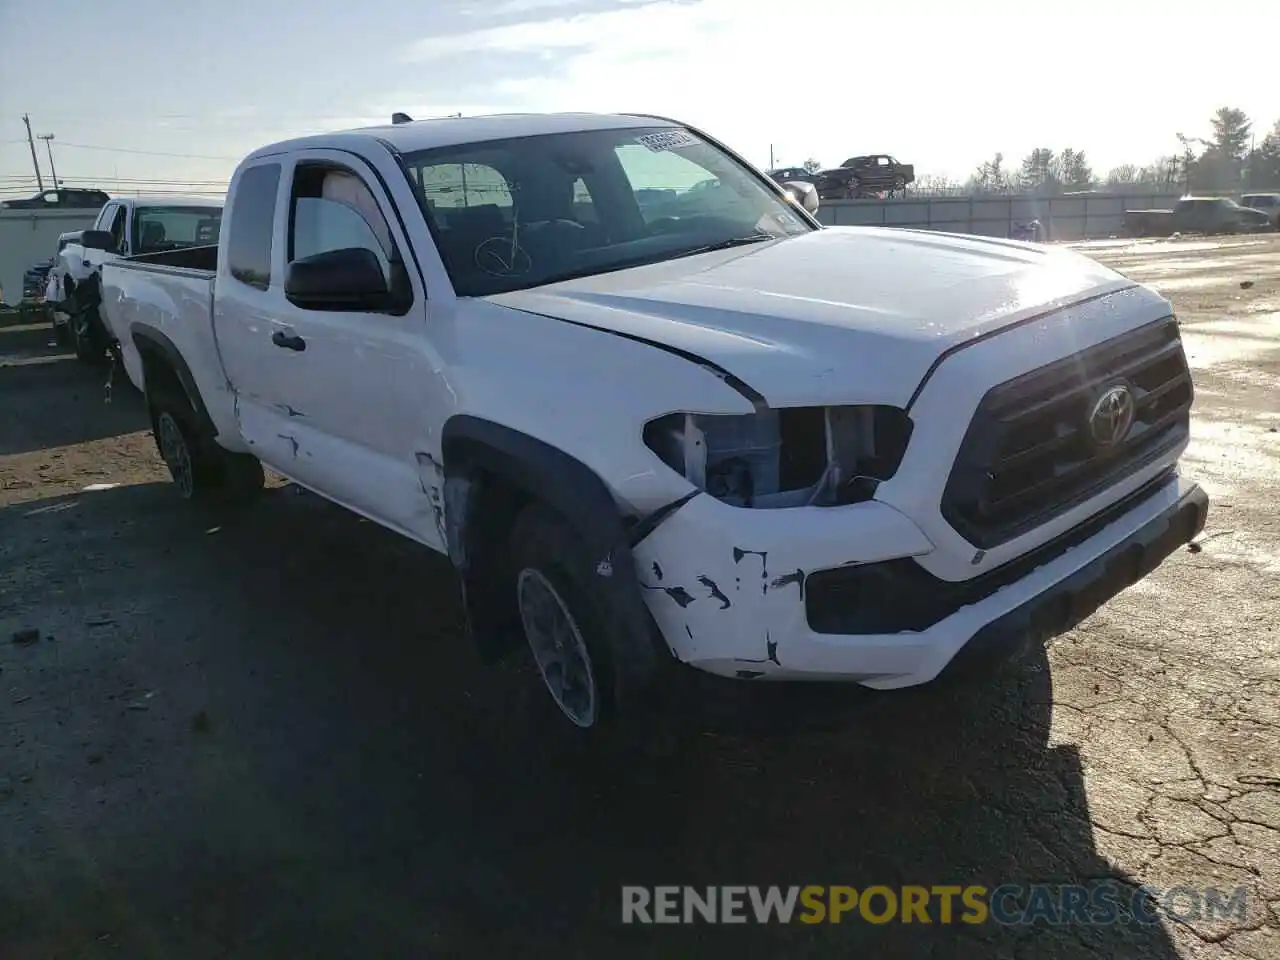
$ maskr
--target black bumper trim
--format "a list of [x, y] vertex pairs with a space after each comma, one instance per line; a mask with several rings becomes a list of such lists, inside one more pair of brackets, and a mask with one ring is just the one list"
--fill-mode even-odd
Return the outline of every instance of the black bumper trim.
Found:
[[1195, 537], [1205, 526], [1209, 502], [1206, 492], [1194, 485], [1172, 506], [1070, 576], [978, 630], [940, 673], [939, 680], [966, 675], [1002, 663], [1035, 644], [1040, 644], [1075, 627], [1113, 597], [1157, 568], [1166, 558]]
[[1167, 487], [1174, 473], [1172, 468], [1151, 479], [1146, 484], [1053, 539], [1016, 558], [966, 581], [944, 581], [927, 572], [916, 559], [906, 558], [816, 571], [808, 576], [805, 586], [806, 618], [812, 631], [825, 634], [862, 635], [925, 631], [962, 608], [983, 601], [1001, 589], [1019, 581], [1090, 538]]

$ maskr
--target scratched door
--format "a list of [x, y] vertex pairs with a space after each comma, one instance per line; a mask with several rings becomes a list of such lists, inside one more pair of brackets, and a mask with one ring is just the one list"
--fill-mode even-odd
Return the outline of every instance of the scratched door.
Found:
[[[421, 345], [424, 298], [417, 279], [401, 276], [400, 281], [412, 283], [414, 295], [412, 307], [396, 313], [305, 309], [285, 299], [272, 321], [272, 340], [276, 360], [271, 364], [278, 431], [288, 446], [280, 469], [297, 481], [405, 533], [416, 535], [409, 520], [420, 513], [424, 496], [412, 450], [412, 413], [399, 407], [394, 386]], [[285, 256], [287, 262], [331, 250], [360, 247], [373, 251], [391, 284], [392, 264], [408, 247], [384, 193], [373, 174], [352, 155], [328, 151], [307, 151], [296, 156], [288, 199]]]

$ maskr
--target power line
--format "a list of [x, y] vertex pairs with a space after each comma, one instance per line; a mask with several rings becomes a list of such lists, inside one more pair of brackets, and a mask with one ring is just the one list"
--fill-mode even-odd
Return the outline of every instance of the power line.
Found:
[[187, 159], [195, 159], [229, 161], [239, 161], [240, 157], [204, 155], [143, 150], [95, 145], [83, 144], [60, 141], [61, 146], [106, 152]]
[[[65, 176], [57, 178], [60, 183], [109, 183], [216, 186], [229, 184], [229, 179], [211, 179], [205, 180], [170, 178], [136, 178], [109, 176]], [[29, 173], [28, 175], [0, 175], [0, 185], [14, 184], [23, 185], [36, 183], [34, 179]]]

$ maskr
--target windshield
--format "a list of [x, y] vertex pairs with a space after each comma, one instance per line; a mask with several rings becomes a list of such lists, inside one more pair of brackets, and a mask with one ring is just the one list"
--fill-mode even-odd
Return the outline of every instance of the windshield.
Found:
[[738, 161], [681, 127], [657, 126], [554, 134], [452, 146], [408, 154], [403, 158], [458, 296], [484, 296], [744, 244], [771, 241], [817, 229]]
[[136, 254], [154, 253], [217, 243], [222, 212], [218, 207], [136, 207], [133, 225], [132, 248]]

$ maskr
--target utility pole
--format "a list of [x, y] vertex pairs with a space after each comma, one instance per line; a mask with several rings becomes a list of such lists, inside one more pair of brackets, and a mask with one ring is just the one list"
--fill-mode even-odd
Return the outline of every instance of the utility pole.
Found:
[[38, 184], [38, 189], [40, 193], [44, 190], [42, 177], [32, 135], [30, 122], [28, 114], [24, 114], [22, 118], [26, 127], [28, 141]]
[[773, 144], [770, 144], [770, 161], [769, 168], [770, 170], [774, 169], [775, 163], [774, 147]]
[[51, 167], [51, 176], [53, 183], [55, 189], [59, 187], [58, 179], [56, 175], [56, 169], [54, 165], [54, 160], [52, 152], [51, 143], [55, 137], [51, 132], [50, 134], [38, 135], [37, 139], [45, 140]]

